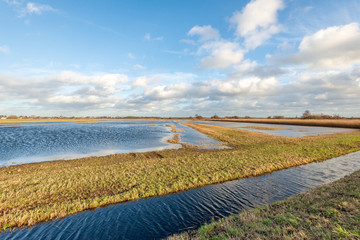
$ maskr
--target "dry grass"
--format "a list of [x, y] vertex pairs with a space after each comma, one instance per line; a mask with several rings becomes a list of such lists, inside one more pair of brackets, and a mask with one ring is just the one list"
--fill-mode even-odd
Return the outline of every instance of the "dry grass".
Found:
[[254, 129], [261, 130], [287, 130], [284, 128], [272, 127], [256, 126], [244, 126], [246, 127], [241, 127], [244, 128]]
[[167, 140], [168, 143], [175, 144], [180, 143], [180, 139], [179, 134], [175, 134], [174, 133], [173, 138]]
[[204, 226], [197, 230], [188, 232], [170, 237], [168, 240], [183, 239], [278, 239], [360, 239], [360, 170], [350, 175], [337, 181], [275, 203], [274, 204], [241, 213]]
[[355, 128], [359, 129], [360, 127], [360, 119], [220, 119], [218, 120], [213, 120], [216, 121], [220, 121], [241, 122], [262, 123], [277, 124], [302, 125], [305, 126], [317, 126], [330, 127], [351, 128]]
[[166, 150], [147, 153], [137, 153], [119, 154], [101, 157], [91, 157], [74, 160], [45, 162], [5, 167], [0, 168], [0, 229], [8, 229], [16, 227], [30, 226], [40, 222], [62, 217], [82, 211], [115, 203], [161, 195], [250, 176], [254, 176], [315, 161], [320, 161], [355, 151], [360, 150], [360, 132], [298, 138], [288, 138], [209, 125], [193, 124], [186, 124], [232, 147], [232, 149], [216, 150], [192, 149]]
[[183, 128], [179, 129], [178, 129], [173, 125], [165, 125], [166, 127], [170, 127], [171, 128], [171, 132], [183, 132], [184, 134], [185, 130]]

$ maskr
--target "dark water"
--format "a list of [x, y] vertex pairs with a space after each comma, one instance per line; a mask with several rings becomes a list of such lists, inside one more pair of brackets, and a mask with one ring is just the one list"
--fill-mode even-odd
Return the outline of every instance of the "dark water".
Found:
[[220, 143], [190, 128], [173, 121], [117, 121], [113, 122], [81, 123], [68, 122], [70, 123], [37, 123], [15, 124], [0, 124], [0, 166], [52, 160], [67, 159], [71, 159], [89, 156], [102, 156], [116, 153], [133, 152], [142, 152], [182, 147], [178, 144], [168, 144], [165, 139], [171, 138], [173, 134], [170, 127], [165, 127], [165, 125], [174, 125], [179, 129], [183, 128], [186, 133], [180, 133], [182, 142], [197, 144], [203, 142], [210, 144]]
[[[336, 128], [326, 127], [301, 126], [295, 125], [272, 124], [268, 124], [250, 123], [244, 122], [212, 121], [206, 122], [197, 122], [199, 123], [212, 125], [221, 126], [249, 131], [259, 132], [268, 134], [272, 135], [288, 137], [301, 137], [318, 135], [331, 134], [340, 133], [344, 132], [359, 131], [358, 129]], [[279, 128], [281, 129], [265, 130], [251, 128], [249, 127], [270, 127]]]
[[64, 219], [39, 224], [30, 229], [19, 229], [13, 232], [0, 234], [0, 239], [134, 239], [159, 239], [187, 230], [197, 228], [206, 222], [240, 212], [245, 209], [251, 208], [280, 200], [328, 182], [333, 181], [360, 169], [360, 151], [319, 163], [315, 163], [276, 172], [258, 177], [232, 181], [221, 184], [211, 185], [176, 194], [114, 205], [69, 216]]

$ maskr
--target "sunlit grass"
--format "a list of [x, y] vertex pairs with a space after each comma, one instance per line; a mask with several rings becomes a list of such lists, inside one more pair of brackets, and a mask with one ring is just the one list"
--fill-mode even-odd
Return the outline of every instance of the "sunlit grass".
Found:
[[180, 143], [180, 139], [179, 134], [174, 134], [172, 138], [167, 140], [168, 144], [169, 143], [175, 144]]
[[360, 119], [259, 119], [253, 118], [255, 119], [219, 119], [219, 121], [241, 122], [263, 123], [276, 124], [302, 125], [305, 126], [316, 126], [331, 127], [352, 128], [360, 128]]
[[285, 128], [273, 127], [256, 126], [255, 126], [246, 126], [241, 128], [245, 128], [251, 129], [264, 130], [271, 130], [269, 131], [274, 130], [286, 130]]
[[275, 203], [270, 205], [241, 213], [203, 226], [199, 229], [170, 237], [171, 240], [180, 239], [184, 240], [189, 239], [315, 239], [360, 239], [360, 170], [350, 175], [337, 181]]
[[287, 138], [209, 125], [193, 124], [188, 125], [232, 147], [232, 149], [214, 150], [206, 150], [198, 148], [159, 151], [147, 153], [137, 153], [119, 154], [101, 157], [91, 157], [74, 160], [45, 162], [5, 167], [0, 168], [0, 229], [7, 229], [15, 227], [30, 226], [39, 222], [53, 219], [100, 206], [153, 196], [157, 196], [215, 183], [222, 182], [245, 177], [254, 176], [315, 161], [320, 161], [355, 151], [360, 150], [360, 132], [298, 138]]
[[166, 127], [170, 127], [171, 128], [171, 132], [185, 132], [185, 130], [183, 128], [179, 129], [178, 129], [173, 125], [165, 125]]

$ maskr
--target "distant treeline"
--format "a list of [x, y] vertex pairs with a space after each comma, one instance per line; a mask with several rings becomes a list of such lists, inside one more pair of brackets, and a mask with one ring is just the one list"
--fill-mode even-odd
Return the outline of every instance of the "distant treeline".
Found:
[[[211, 120], [222, 119], [264, 119], [260, 117], [253, 117], [246, 115], [241, 117], [236, 115], [232, 116], [227, 116], [221, 117], [216, 114], [210, 117], [206, 117], [196, 114], [195, 116], [185, 117], [168, 117], [146, 116], [148, 117], [142, 116], [118, 116], [114, 117], [108, 116], [87, 116], [77, 117], [73, 116], [69, 117], [65, 116], [57, 116], [47, 117], [31, 115], [31, 116], [4, 115], [0, 115], [0, 119], [160, 119], [158, 120], [165, 119], [183, 119], [204, 120], [208, 120], [213, 119]], [[287, 117], [280, 115], [268, 116], [267, 119], [345, 119], [345, 117], [340, 116], [339, 114], [329, 115], [321, 113], [322, 114], [311, 114], [309, 110], [305, 110], [301, 117], [295, 116], [297, 117]], [[356, 117], [346, 118], [347, 119], [360, 119]]]

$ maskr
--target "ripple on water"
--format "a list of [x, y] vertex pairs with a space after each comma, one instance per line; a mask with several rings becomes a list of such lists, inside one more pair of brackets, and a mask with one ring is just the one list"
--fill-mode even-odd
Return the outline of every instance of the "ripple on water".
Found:
[[114, 205], [69, 216], [63, 219], [39, 224], [29, 229], [18, 229], [13, 232], [0, 234], [0, 239], [160, 239], [175, 233], [199, 227], [206, 222], [228, 216], [231, 214], [238, 213], [245, 209], [274, 202], [328, 182], [333, 181], [360, 169], [360, 151], [325, 161], [283, 170], [253, 178], [242, 179], [204, 187], [161, 197], [157, 197]]
[[101, 156], [110, 154], [130, 152], [142, 152], [178, 148], [182, 146], [168, 143], [163, 139], [170, 138], [173, 134], [166, 125], [174, 125], [178, 128], [184, 128], [186, 133], [180, 133], [182, 141], [193, 144], [197, 144], [202, 141], [209, 143], [217, 144], [218, 142], [186, 126], [180, 124], [174, 121], [119, 121], [115, 122], [83, 123], [61, 124], [30, 124], [0, 125], [0, 164], [10, 165], [34, 162], [64, 159], [71, 159], [90, 156]]

